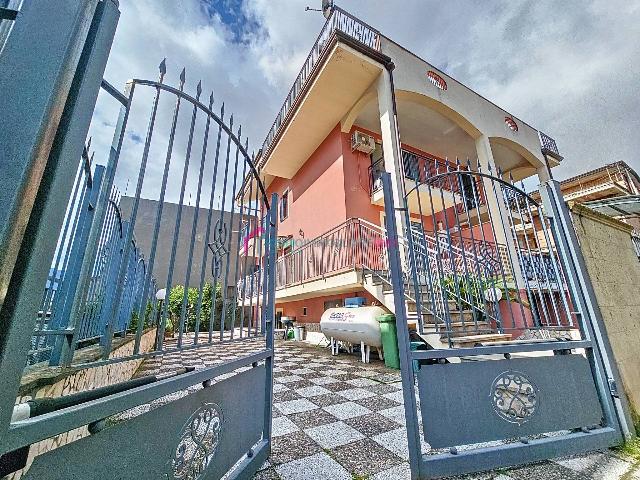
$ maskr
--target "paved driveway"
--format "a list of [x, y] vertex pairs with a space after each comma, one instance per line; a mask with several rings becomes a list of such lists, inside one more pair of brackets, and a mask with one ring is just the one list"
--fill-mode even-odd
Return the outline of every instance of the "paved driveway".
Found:
[[[336, 357], [331, 356], [328, 349], [291, 341], [278, 341], [276, 351], [273, 421], [273, 447], [271, 457], [256, 476], [255, 480], [278, 479], [288, 480], [343, 479], [363, 479], [380, 480], [409, 479], [408, 456], [399, 371], [389, 369], [372, 354], [372, 363], [366, 365], [359, 362], [359, 356], [342, 354]], [[599, 479], [640, 479], [640, 469], [610, 452], [596, 452], [585, 456], [545, 462], [520, 468], [461, 477], [467, 479]]]

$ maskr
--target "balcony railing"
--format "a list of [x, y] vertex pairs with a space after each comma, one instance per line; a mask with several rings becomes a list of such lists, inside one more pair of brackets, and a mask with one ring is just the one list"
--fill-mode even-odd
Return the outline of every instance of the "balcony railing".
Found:
[[640, 259], [640, 231], [636, 230], [634, 230], [631, 235], [631, 237], [635, 252], [639, 259]]
[[557, 158], [562, 159], [562, 157], [559, 152], [558, 148], [554, 139], [547, 135], [539, 131], [540, 142], [543, 153], [548, 154]]
[[536, 251], [529, 251], [521, 250], [521, 263], [523, 274], [527, 281], [553, 285], [554, 284], [559, 284], [556, 274], [556, 267], [551, 253]]
[[[434, 179], [437, 175], [458, 169], [467, 170], [466, 166], [458, 166], [452, 163], [433, 157], [416, 154], [402, 149], [402, 166], [405, 178], [418, 185], [428, 184], [428, 189], [440, 189], [457, 195], [466, 202], [457, 206], [464, 210], [472, 211], [485, 204], [484, 190], [473, 183], [476, 179], [466, 176], [444, 176]], [[369, 181], [370, 195], [381, 189], [380, 177], [384, 169], [384, 159], [380, 158], [369, 167]]]
[[263, 159], [279, 131], [285, 124], [294, 106], [314, 72], [319, 60], [329, 45], [329, 41], [335, 31], [339, 30], [371, 49], [380, 51], [380, 36], [379, 32], [357, 18], [338, 7], [334, 7], [331, 16], [328, 18], [292, 86], [262, 145]]
[[[315, 239], [308, 241], [292, 251], [278, 258], [276, 265], [276, 290], [286, 288], [361, 268], [378, 271], [386, 268], [386, 236], [383, 230], [379, 227], [357, 218], [352, 218], [337, 226]], [[240, 280], [237, 286], [240, 291], [259, 291], [258, 281], [260, 276], [259, 271]]]

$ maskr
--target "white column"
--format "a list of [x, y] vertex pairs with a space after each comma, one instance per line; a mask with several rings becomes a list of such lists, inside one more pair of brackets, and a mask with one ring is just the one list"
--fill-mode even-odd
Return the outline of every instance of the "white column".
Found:
[[[404, 207], [404, 177], [402, 171], [401, 149], [399, 137], [397, 121], [394, 111], [392, 85], [390, 72], [384, 69], [377, 81], [377, 94], [385, 169], [386, 171], [391, 173], [391, 179], [393, 198], [396, 209]], [[399, 235], [404, 236], [407, 231], [405, 214], [401, 211], [396, 211], [396, 224]], [[401, 249], [401, 260], [404, 267], [406, 261], [404, 251]]]
[[[507, 206], [502, 195], [502, 191], [498, 183], [492, 184], [491, 180], [485, 177], [482, 177], [486, 194], [486, 201], [490, 216], [493, 223], [493, 229], [496, 243], [507, 246], [512, 261], [508, 263], [509, 257], [502, 259], [505, 270], [505, 274], [511, 272], [517, 285], [523, 285], [523, 278], [519, 261], [518, 252], [516, 248], [518, 244], [511, 227]], [[476, 150], [480, 167], [485, 174], [491, 171], [491, 175], [498, 177], [497, 170], [490, 143], [489, 138], [482, 134], [476, 141]]]

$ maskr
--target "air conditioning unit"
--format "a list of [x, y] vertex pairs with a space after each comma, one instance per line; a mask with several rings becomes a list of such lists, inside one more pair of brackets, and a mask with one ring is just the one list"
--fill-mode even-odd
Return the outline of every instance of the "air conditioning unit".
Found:
[[362, 132], [355, 131], [352, 136], [352, 146], [351, 144], [352, 151], [359, 151], [368, 154], [372, 153], [375, 149], [375, 141], [373, 137]]

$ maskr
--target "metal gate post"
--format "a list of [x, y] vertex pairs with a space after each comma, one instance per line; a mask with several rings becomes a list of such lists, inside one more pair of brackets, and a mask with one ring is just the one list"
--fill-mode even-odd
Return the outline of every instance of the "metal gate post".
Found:
[[271, 351], [271, 355], [265, 359], [266, 374], [265, 393], [265, 402], [263, 438], [269, 440], [269, 451], [271, 438], [272, 424], [273, 382], [274, 344], [275, 294], [275, 267], [277, 248], [277, 223], [278, 199], [277, 194], [273, 193], [271, 198], [269, 216], [267, 228], [269, 233], [267, 238], [268, 252], [268, 259], [264, 269], [264, 274], [268, 277], [265, 279], [268, 303], [264, 306], [263, 323], [265, 326], [266, 348]]
[[410, 342], [406, 316], [405, 300], [403, 278], [399, 249], [391, 242], [399, 242], [399, 237], [395, 220], [395, 207], [393, 199], [390, 173], [385, 172], [381, 175], [383, 187], [386, 231], [387, 229], [387, 247], [389, 267], [391, 274], [397, 331], [405, 414], [410, 467], [412, 479], [419, 479], [422, 454], [415, 391], [413, 368], [410, 349]]
[[603, 402], [603, 412], [610, 427], [618, 423], [622, 433], [627, 438], [633, 436], [632, 422], [624, 392], [618, 391], [617, 396], [613, 395], [611, 388], [612, 382], [620, 383], [620, 377], [613, 359], [611, 348], [603, 324], [602, 317], [573, 226], [570, 213], [563, 198], [559, 183], [554, 180], [550, 180], [541, 185], [540, 192], [544, 207], [548, 215], [552, 216], [552, 223], [556, 246], [561, 253], [560, 257], [564, 263], [575, 293], [574, 297], [581, 307], [581, 322], [586, 334], [593, 342], [593, 351], [592, 368], [594, 372], [596, 387]]
[[[3, 113], [0, 129], [2, 176], [0, 180], [0, 203], [4, 208], [0, 210], [0, 337], [2, 341], [0, 348], [0, 439], [8, 427], [13, 409], [3, 407], [13, 405], [28, 351], [30, 334], [35, 322], [35, 316], [57, 242], [57, 232], [62, 224], [78, 161], [82, 152], [119, 15], [117, 7], [113, 0], [62, 0], [58, 2], [25, 1], [0, 56], [0, 109]], [[34, 55], [37, 50], [48, 53]], [[34, 322], [24, 320], [34, 318]]]

